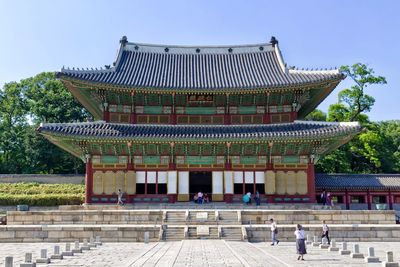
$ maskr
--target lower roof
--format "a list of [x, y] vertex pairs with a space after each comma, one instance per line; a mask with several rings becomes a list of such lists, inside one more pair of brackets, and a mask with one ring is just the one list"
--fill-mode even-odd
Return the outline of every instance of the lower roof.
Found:
[[377, 190], [392, 189], [400, 189], [400, 174], [329, 174], [317, 173], [315, 179], [316, 188], [322, 190], [324, 189], [329, 190], [362, 190], [373, 189]]
[[85, 137], [99, 139], [122, 139], [126, 140], [140, 138], [151, 139], [155, 138], [168, 140], [179, 139], [230, 139], [234, 140], [246, 138], [246, 139], [269, 140], [295, 139], [324, 138], [353, 135], [357, 133], [361, 130], [361, 126], [357, 123], [351, 122], [347, 123], [296, 121], [292, 123], [253, 125], [154, 125], [128, 124], [108, 123], [100, 121], [98, 122], [41, 124], [38, 130], [41, 134], [57, 135], [75, 137]]

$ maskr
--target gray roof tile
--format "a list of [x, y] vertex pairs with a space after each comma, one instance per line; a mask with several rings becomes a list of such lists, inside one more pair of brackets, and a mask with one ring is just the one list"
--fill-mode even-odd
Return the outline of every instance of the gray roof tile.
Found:
[[391, 188], [396, 189], [400, 189], [400, 174], [328, 174], [316, 173], [316, 185], [317, 189], [328, 189], [332, 190], [357, 189], [361, 190], [372, 189], [386, 189]]
[[[92, 82], [140, 88], [177, 89], [194, 89], [198, 90], [219, 89], [244, 89], [273, 88], [285, 86], [315, 83], [341, 79], [343, 75], [337, 70], [318, 70], [314, 71], [289, 69], [285, 66], [277, 44], [273, 45], [269, 43], [250, 45], [209, 47], [165, 46], [131, 43], [124, 43], [121, 47], [114, 67], [102, 70], [86, 70], [64, 69], [57, 75]], [[168, 53], [164, 49], [168, 47]], [[197, 48], [201, 52], [196, 52]]]
[[101, 122], [73, 123], [64, 123], [42, 124], [37, 130], [42, 133], [59, 134], [70, 136], [117, 138], [159, 138], [163, 139], [188, 138], [227, 138], [231, 139], [242, 138], [261, 138], [274, 140], [284, 138], [289, 139], [317, 137], [319, 138], [336, 136], [339, 134], [351, 134], [359, 132], [362, 129], [358, 123], [337, 123], [298, 121], [291, 123], [259, 125], [147, 125], [107, 123]]

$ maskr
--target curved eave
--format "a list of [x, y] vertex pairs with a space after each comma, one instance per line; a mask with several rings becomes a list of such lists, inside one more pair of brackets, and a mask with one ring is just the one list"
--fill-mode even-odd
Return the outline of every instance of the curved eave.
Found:
[[57, 77], [64, 81], [68, 81], [79, 86], [91, 88], [120, 91], [125, 90], [129, 92], [150, 93], [177, 93], [175, 94], [183, 93], [208, 93], [212, 94], [225, 93], [235, 94], [246, 93], [276, 92], [284, 92], [302, 89], [312, 89], [318, 87], [325, 87], [330, 85], [334, 85], [332, 89], [328, 91], [327, 96], [343, 78], [343, 75], [337, 75], [324, 80], [320, 80], [313, 82], [290, 84], [271, 86], [268, 85], [256, 87], [224, 88], [213, 88], [209, 89], [197, 88], [176, 88], [154, 87], [144, 87], [132, 85], [124, 85], [105, 83], [76, 78], [77, 77], [72, 77], [64, 73], [58, 73]]

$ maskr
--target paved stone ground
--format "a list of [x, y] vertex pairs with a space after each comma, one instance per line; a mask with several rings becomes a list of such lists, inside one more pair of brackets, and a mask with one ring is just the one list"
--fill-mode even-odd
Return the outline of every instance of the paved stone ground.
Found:
[[[41, 264], [37, 266], [116, 266], [120, 267], [129, 266], [197, 266], [201, 267], [208, 266], [282, 266], [338, 266], [367, 266], [362, 259], [352, 259], [348, 256], [339, 255], [338, 252], [331, 252], [314, 247], [308, 246], [308, 253], [305, 257], [305, 261], [298, 261], [295, 252], [295, 244], [291, 242], [282, 242], [277, 246], [271, 246], [267, 243], [255, 243], [214, 240], [184, 240], [186, 241], [151, 243], [147, 244], [139, 243], [104, 243], [103, 245], [80, 254], [60, 260], [53, 260], [51, 264]], [[51, 254], [55, 243], [0, 243], [0, 266], [4, 266], [4, 260], [6, 256], [14, 256], [14, 267], [23, 262], [25, 252], [33, 252], [33, 258], [39, 257], [41, 248], [47, 248]], [[361, 253], [367, 253], [367, 247], [374, 246], [376, 254], [381, 260], [385, 260], [385, 251], [390, 250], [394, 252], [395, 261], [400, 262], [400, 242], [364, 242], [359, 244]], [[381, 262], [367, 265], [370, 266], [381, 266]], [[62, 251], [65, 244], [59, 244]], [[352, 242], [347, 246], [352, 249]]]

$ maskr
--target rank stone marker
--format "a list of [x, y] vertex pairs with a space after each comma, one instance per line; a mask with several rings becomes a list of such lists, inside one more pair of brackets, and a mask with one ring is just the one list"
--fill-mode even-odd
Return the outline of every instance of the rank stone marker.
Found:
[[334, 240], [331, 240], [331, 245], [328, 250], [331, 251], [339, 251], [339, 249], [340, 248], [336, 247], [336, 240], [332, 239]]
[[149, 243], [149, 232], [145, 232], [144, 235], [144, 243], [147, 244]]
[[312, 244], [313, 247], [318, 247], [319, 246], [318, 237], [319, 236], [314, 236], [313, 238], [314, 240]]
[[54, 259], [63, 259], [63, 255], [60, 252], [60, 247], [59, 245], [55, 245], [54, 248], [54, 254], [50, 256], [52, 257], [49, 258]]
[[98, 245], [102, 245], [101, 238], [100, 236], [96, 236], [95, 240], [95, 244]]
[[5, 257], [5, 267], [13, 267], [13, 257], [9, 256], [7, 257]]
[[71, 251], [71, 247], [69, 242], [68, 241], [65, 245], [65, 251], [62, 252], [62, 255], [65, 256], [72, 256], [75, 254]]
[[89, 248], [87, 239], [83, 239], [83, 244], [81, 248], [83, 250], [90, 250], [90, 246]]
[[364, 259], [366, 263], [370, 263], [379, 262], [379, 258], [375, 256], [375, 254], [374, 247], [368, 247], [368, 256]]
[[50, 263], [50, 259], [47, 256], [47, 249], [41, 249], [40, 252], [40, 256], [41, 254], [40, 258], [36, 259], [36, 263], [46, 263], [46, 264]]
[[75, 245], [73, 250], [71, 251], [75, 254], [76, 253], [82, 253], [82, 250], [79, 246], [79, 241], [75, 241]]
[[36, 263], [32, 262], [32, 253], [26, 253], [25, 256], [25, 262], [20, 264], [20, 267], [36, 267]]
[[361, 252], [360, 254], [359, 248], [359, 244], [353, 244], [353, 251], [350, 255], [351, 258], [364, 258], [364, 256]]
[[310, 237], [311, 236], [307, 235], [306, 243], [307, 245], [311, 245], [312, 243], [311, 239], [310, 241]]
[[342, 244], [342, 249], [339, 250], [339, 254], [342, 255], [347, 255], [351, 254], [351, 251], [347, 249], [347, 244], [348, 243], [344, 242]]
[[382, 266], [387, 267], [399, 267], [399, 263], [395, 262], [394, 263], [393, 252], [391, 251], [387, 251], [386, 254], [386, 261], [382, 262]]

